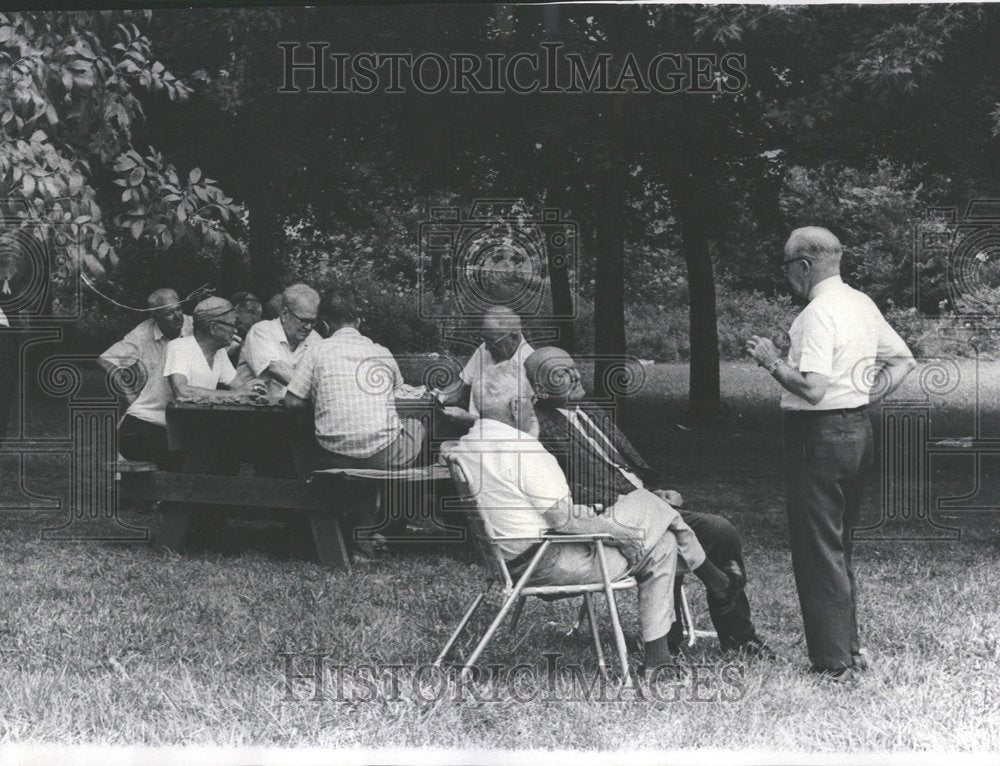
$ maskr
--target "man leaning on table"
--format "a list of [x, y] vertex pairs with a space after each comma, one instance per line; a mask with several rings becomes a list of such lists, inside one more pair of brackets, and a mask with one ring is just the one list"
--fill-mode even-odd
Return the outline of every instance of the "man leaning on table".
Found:
[[283, 290], [281, 308], [278, 318], [258, 322], [249, 329], [245, 338], [240, 356], [238, 370], [245, 370], [248, 377], [262, 377], [267, 380], [269, 396], [276, 398], [283, 396], [297, 365], [311, 347], [323, 339], [314, 330], [318, 317], [320, 297], [315, 290], [304, 284], [295, 284]]
[[[791, 348], [785, 361], [769, 339], [753, 335], [747, 344], [748, 353], [782, 385], [781, 406], [785, 413], [786, 495], [793, 565], [812, 670], [836, 680], [868, 665], [860, 650], [856, 616], [856, 586], [852, 563], [852, 528], [858, 524], [866, 477], [873, 460], [872, 427], [866, 410], [871, 401], [893, 392], [916, 365], [910, 351], [869, 297], [845, 284], [840, 277], [841, 243], [828, 229], [811, 226], [793, 230], [784, 248], [784, 271], [794, 294], [808, 303], [790, 327]], [[874, 365], [877, 375], [866, 374]]]

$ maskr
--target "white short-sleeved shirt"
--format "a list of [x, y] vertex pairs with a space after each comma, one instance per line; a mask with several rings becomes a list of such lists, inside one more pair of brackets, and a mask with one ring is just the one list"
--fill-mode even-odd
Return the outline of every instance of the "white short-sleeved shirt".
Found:
[[822, 400], [814, 405], [784, 389], [781, 396], [781, 407], [785, 410], [816, 410], [849, 409], [867, 405], [870, 400], [869, 390], [872, 377], [864, 371], [879, 360], [891, 357], [912, 357], [909, 348], [888, 323], [872, 300], [865, 294], [843, 283], [838, 275], [817, 283], [811, 292], [810, 302], [796, 318], [789, 331], [791, 343], [787, 360], [790, 366], [802, 373], [813, 372], [826, 376], [830, 382]]
[[469, 410], [471, 415], [478, 417], [477, 400], [481, 398], [481, 392], [476, 391], [476, 385], [485, 370], [498, 364], [510, 364], [523, 365], [525, 361], [535, 350], [522, 336], [520, 345], [510, 359], [500, 362], [496, 362], [484, 343], [479, 345], [459, 375], [464, 384], [468, 385], [473, 389], [470, 395]]
[[165, 385], [151, 389], [148, 385], [129, 409], [128, 413], [143, 420], [165, 426], [165, 409], [168, 403], [173, 400], [173, 393], [167, 377], [172, 374], [181, 374], [185, 376], [189, 385], [215, 390], [220, 383], [229, 385], [235, 377], [236, 372], [224, 349], [219, 349], [214, 356], [212, 366], [209, 365], [194, 336], [176, 338], [168, 343], [161, 377]]
[[486, 517], [504, 557], [510, 559], [522, 553], [534, 543], [530, 540], [504, 542], [502, 538], [536, 538], [550, 529], [552, 524], [544, 518], [544, 512], [560, 502], [571, 504], [570, 491], [565, 477], [556, 460], [536, 438], [498, 421], [482, 419], [475, 423], [469, 433], [460, 439], [450, 452], [464, 470], [477, 505]]
[[[162, 400], [167, 394], [168, 383], [162, 373], [167, 346], [171, 340], [164, 336], [154, 319], [150, 318], [141, 323], [103, 353], [100, 358], [120, 368], [126, 368], [139, 363], [146, 376], [146, 381], [140, 394], [126, 412], [140, 419], [161, 423], [163, 419], [155, 420], [148, 407], [148, 403]], [[192, 330], [192, 318], [185, 314], [179, 337], [190, 337]], [[142, 398], [145, 402], [139, 403]]]
[[[265, 320], [255, 323], [248, 331], [241, 350], [238, 367], [247, 367], [252, 377], [259, 377], [272, 362], [279, 361], [286, 363], [294, 369], [310, 347], [323, 340], [317, 332], [311, 331], [301, 343], [292, 351], [280, 319], [271, 320]], [[271, 377], [268, 381], [268, 393], [273, 396], [283, 396], [287, 388]]]
[[316, 439], [324, 449], [344, 456], [361, 458], [368, 457], [383, 449], [399, 436], [401, 427], [395, 405], [395, 391], [403, 385], [403, 379], [395, 359], [389, 350], [365, 337], [356, 328], [346, 327], [338, 330], [329, 338], [314, 345], [296, 367], [294, 376], [288, 387], [288, 393], [313, 402]]

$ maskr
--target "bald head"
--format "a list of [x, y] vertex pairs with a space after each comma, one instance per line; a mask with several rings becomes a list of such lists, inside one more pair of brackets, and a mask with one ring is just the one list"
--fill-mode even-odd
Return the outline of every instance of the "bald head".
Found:
[[166, 338], [171, 339], [178, 337], [183, 327], [184, 318], [182, 305], [177, 294], [173, 289], [163, 288], [156, 290], [150, 294], [147, 300], [147, 306], [150, 310], [154, 321]]
[[540, 405], [556, 407], [562, 406], [569, 402], [580, 401], [585, 395], [580, 374], [571, 356], [565, 350], [555, 347], [543, 347], [533, 352], [525, 361], [524, 367], [529, 381], [538, 398]]

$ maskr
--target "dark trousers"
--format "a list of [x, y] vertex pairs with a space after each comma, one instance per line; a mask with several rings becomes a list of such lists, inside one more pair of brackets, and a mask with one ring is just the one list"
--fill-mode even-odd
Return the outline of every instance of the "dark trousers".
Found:
[[[733, 525], [722, 515], [678, 509], [682, 519], [692, 529], [702, 546], [709, 561], [721, 569], [730, 561], [736, 561], [745, 573], [740, 536]], [[748, 599], [744, 591], [738, 596], [732, 609], [723, 613], [710, 607], [709, 613], [723, 650], [735, 649], [756, 635]], [[679, 598], [675, 598], [675, 604], [679, 603]]]
[[118, 445], [120, 454], [128, 460], [150, 462], [155, 462], [162, 470], [179, 471], [184, 461], [184, 453], [168, 450], [167, 428], [129, 415], [126, 415], [119, 426], [118, 433]]
[[872, 427], [866, 411], [837, 411], [826, 413], [785, 413], [785, 435], [787, 502], [793, 569], [802, 612], [808, 652], [814, 667], [822, 671], [849, 667], [859, 648], [856, 614], [856, 586], [852, 563], [851, 530], [858, 525], [866, 477], [873, 461]]

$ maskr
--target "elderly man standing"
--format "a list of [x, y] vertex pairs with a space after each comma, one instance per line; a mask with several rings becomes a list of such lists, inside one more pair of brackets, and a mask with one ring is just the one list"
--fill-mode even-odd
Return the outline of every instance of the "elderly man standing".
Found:
[[466, 426], [472, 423], [479, 415], [473, 391], [484, 372], [496, 365], [506, 363], [521, 366], [534, 349], [522, 335], [521, 320], [517, 313], [507, 307], [497, 306], [487, 310], [483, 317], [482, 341], [460, 373], [461, 386], [457, 386], [441, 400], [446, 406], [445, 413]]
[[304, 408], [311, 399], [314, 408], [315, 436], [318, 443], [317, 463], [319, 468], [366, 468], [384, 470], [412, 466], [420, 456], [425, 435], [422, 423], [414, 418], [400, 419], [395, 409], [395, 393], [404, 383], [392, 352], [359, 333], [360, 316], [353, 296], [348, 292], [334, 292], [327, 301], [326, 310], [333, 334], [329, 338], [316, 343], [300, 361], [288, 386], [285, 401], [288, 408]]
[[[784, 248], [784, 270], [794, 295], [808, 302], [790, 328], [791, 348], [785, 361], [769, 339], [753, 335], [747, 344], [748, 353], [782, 385], [781, 406], [785, 413], [787, 504], [793, 565], [812, 670], [837, 679], [867, 665], [860, 652], [856, 615], [856, 588], [852, 562], [852, 529], [858, 524], [866, 477], [873, 460], [872, 427], [866, 410], [872, 400], [894, 391], [916, 365], [910, 351], [869, 297], [845, 284], [840, 277], [841, 243], [829, 230], [818, 227], [794, 229]], [[875, 381], [870, 388], [862, 386], [865, 380]], [[874, 365], [876, 375], [863, 374]]]
[[246, 336], [240, 356], [239, 369], [245, 368], [247, 377], [265, 377], [268, 382], [268, 394], [273, 397], [283, 396], [298, 364], [310, 348], [323, 339], [312, 329], [317, 321], [320, 302], [320, 296], [315, 290], [304, 284], [296, 284], [285, 289], [282, 294], [282, 306], [278, 318], [258, 322], [252, 326]]
[[176, 460], [169, 455], [162, 405], [168, 396], [168, 383], [162, 374], [167, 346], [175, 338], [189, 336], [192, 330], [192, 317], [184, 315], [178, 296], [173, 289], [158, 289], [150, 295], [147, 302], [151, 315], [101, 355], [98, 362], [107, 370], [135, 368], [137, 378], [145, 383], [136, 395], [129, 397], [130, 405], [118, 428], [119, 450], [122, 456], [130, 460], [154, 462], [164, 468], [172, 467]]
[[[612, 581], [632, 574], [638, 582], [640, 627], [645, 647], [645, 665], [648, 669], [672, 663], [668, 635], [674, 619], [673, 598], [678, 551], [692, 568], [702, 565], [706, 556], [694, 535], [669, 507], [654, 509], [648, 499], [658, 500], [648, 492], [636, 493], [621, 502], [613, 514], [597, 515], [591, 506], [573, 505], [570, 489], [556, 459], [538, 441], [539, 428], [534, 407], [534, 395], [521, 367], [499, 365], [484, 372], [476, 398], [481, 417], [464, 437], [448, 449], [448, 454], [462, 465], [478, 503], [500, 539], [499, 548], [514, 576], [520, 576], [540, 546], [529, 539], [551, 531], [572, 534], [609, 533], [613, 539], [605, 554]], [[601, 581], [601, 566], [594, 546], [581, 543], [551, 545], [532, 574], [530, 585], [557, 585]]]
[[[775, 659], [774, 653], [757, 634], [751, 619], [749, 602], [743, 590], [745, 579], [740, 536], [730, 522], [720, 515], [681, 509], [683, 498], [675, 490], [655, 489], [661, 478], [659, 473], [648, 465], [606, 412], [597, 407], [581, 404], [585, 394], [574, 360], [563, 349], [546, 347], [535, 351], [526, 361], [525, 370], [538, 398], [536, 413], [540, 429], [539, 440], [557, 460], [564, 471], [575, 502], [606, 509], [614, 515], [621, 501], [640, 489], [653, 511], [677, 515], [693, 530], [708, 557], [701, 567], [692, 567], [693, 573], [706, 584], [710, 615], [723, 649], [758, 658]], [[679, 651], [679, 625], [675, 624], [672, 649]]]

